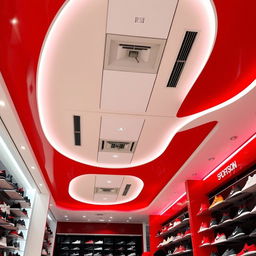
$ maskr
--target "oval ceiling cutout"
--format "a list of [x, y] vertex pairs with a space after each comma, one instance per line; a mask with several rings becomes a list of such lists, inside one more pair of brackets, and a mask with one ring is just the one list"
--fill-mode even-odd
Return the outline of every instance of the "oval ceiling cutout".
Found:
[[[86, 1], [67, 1], [56, 17], [48, 32], [43, 45], [39, 61], [37, 76], [37, 98], [40, 120], [44, 133], [50, 144], [58, 151], [67, 157], [79, 162], [94, 166], [112, 168], [123, 168], [141, 165], [153, 160], [163, 153], [176, 133], [192, 119], [185, 118], [181, 119], [176, 117], [177, 112], [186, 96], [208, 60], [214, 45], [217, 31], [217, 21], [213, 4], [211, 0], [183, 1], [175, 1], [164, 0], [160, 3], [153, 0], [108, 0], [88, 0]], [[154, 15], [155, 11], [162, 14], [161, 20]], [[135, 13], [140, 13], [139, 17]]]
[[76, 177], [72, 180], [69, 185], [69, 193], [71, 197], [78, 201], [91, 204], [100, 205], [114, 205], [128, 202], [133, 200], [139, 195], [143, 188], [144, 184], [142, 180], [134, 176], [111, 175], [87, 174]]

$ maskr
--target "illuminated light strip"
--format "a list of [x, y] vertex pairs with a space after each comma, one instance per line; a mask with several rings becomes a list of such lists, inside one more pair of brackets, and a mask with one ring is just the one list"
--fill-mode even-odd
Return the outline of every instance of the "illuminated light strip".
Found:
[[181, 199], [186, 195], [186, 192], [184, 193], [179, 197], [172, 203], [163, 210], [160, 214], [161, 215], [162, 215], [174, 205]]
[[205, 180], [207, 179], [213, 174], [221, 167], [237, 154], [239, 152], [247, 145], [256, 138], [256, 134], [253, 135], [253, 136], [242, 145], [228, 157], [221, 163], [215, 168], [206, 176], [202, 179]]
[[27, 188], [31, 189], [32, 191], [33, 189], [31, 185], [28, 181], [26, 177], [16, 161], [16, 160], [13, 156], [8, 147], [1, 136], [0, 137], [0, 145], [4, 150], [15, 167], [15, 171], [18, 171], [20, 176], [21, 176], [23, 180], [26, 184]]

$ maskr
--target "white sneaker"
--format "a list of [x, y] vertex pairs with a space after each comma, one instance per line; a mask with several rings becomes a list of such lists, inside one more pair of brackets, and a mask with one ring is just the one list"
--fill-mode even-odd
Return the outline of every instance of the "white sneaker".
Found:
[[93, 244], [103, 244], [103, 241], [101, 240], [97, 241]]
[[6, 247], [7, 245], [7, 238], [5, 237], [1, 237], [0, 240], [0, 245]]
[[77, 240], [71, 243], [72, 244], [81, 244], [81, 241], [79, 240]]
[[243, 191], [256, 184], [256, 174], [252, 175], [254, 176], [249, 176], [245, 185], [242, 189], [241, 191]]

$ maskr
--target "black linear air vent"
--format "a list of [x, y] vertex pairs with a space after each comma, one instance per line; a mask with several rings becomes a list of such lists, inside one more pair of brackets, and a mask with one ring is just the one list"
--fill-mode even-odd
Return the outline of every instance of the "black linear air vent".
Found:
[[119, 44], [119, 47], [120, 45], [123, 49], [136, 50], [147, 50], [151, 48], [150, 46], [137, 45], [123, 44]]
[[74, 133], [74, 144], [77, 146], [81, 146], [81, 129], [80, 118], [81, 120], [80, 116], [74, 115], [73, 117]]
[[125, 188], [122, 195], [125, 196], [126, 196], [129, 191], [131, 187], [131, 184], [126, 184]]
[[176, 87], [177, 85], [183, 69], [192, 47], [195, 40], [196, 36], [198, 32], [188, 31], [187, 31], [185, 35], [179, 52], [175, 63], [168, 82], [167, 85], [167, 87]]
[[118, 141], [100, 140], [100, 143], [99, 150], [105, 152], [110, 152], [127, 153], [133, 153], [135, 150], [136, 146], [136, 142], [134, 142], [124, 141], [126, 142]]

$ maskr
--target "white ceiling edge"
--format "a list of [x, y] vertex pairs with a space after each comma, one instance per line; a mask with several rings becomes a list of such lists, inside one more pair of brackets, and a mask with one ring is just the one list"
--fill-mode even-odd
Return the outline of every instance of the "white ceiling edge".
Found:
[[[191, 117], [187, 118], [177, 118], [178, 126], [174, 122], [174, 126], [164, 141], [154, 146], [158, 149], [145, 156], [133, 158], [131, 163], [107, 163], [97, 162], [97, 158], [92, 158], [91, 155], [80, 154], [69, 146], [63, 144], [63, 140], [59, 138], [59, 128], [57, 133], [54, 132], [53, 123], [54, 117], [50, 122], [47, 118], [54, 108], [50, 107], [49, 100], [46, 104], [46, 99], [45, 85], [47, 84], [48, 78], [47, 74], [51, 69], [49, 63], [51, 63], [50, 58], [53, 53], [53, 46], [56, 42], [56, 40], [52, 40], [52, 45], [50, 39], [52, 39], [54, 34], [57, 38], [62, 31], [62, 29], [57, 29], [56, 24], [61, 24], [63, 16], [67, 15], [64, 20], [67, 22], [73, 14], [68, 12], [68, 8], [72, 8], [73, 13], [76, 9], [73, 1], [70, 1], [64, 6], [55, 19], [49, 30], [40, 55], [37, 75], [37, 97], [40, 121], [45, 135], [50, 144], [58, 151], [65, 156], [78, 162], [93, 166], [109, 168], [125, 168], [139, 166], [154, 160], [162, 154], [165, 150], [176, 133], [185, 125], [193, 119]], [[215, 41], [217, 30], [217, 21], [215, 13], [214, 6], [212, 1], [198, 0], [198, 8], [201, 8], [200, 12], [209, 25], [209, 34], [208, 41], [203, 43], [207, 44], [207, 46], [203, 48], [203, 57], [195, 72], [193, 72], [193, 79], [196, 80], [206, 63], [211, 52]], [[49, 48], [50, 55], [48, 57], [46, 49]], [[183, 0], [182, 3], [191, 3], [191, 2]], [[89, 0], [86, 4], [92, 3]], [[81, 3], [76, 6], [79, 8]], [[190, 90], [186, 89], [186, 93]], [[89, 111], [97, 111], [95, 109]], [[191, 82], [189, 86], [192, 86]], [[181, 95], [184, 97], [187, 95]]]
[[[45, 194], [50, 194], [49, 189], [41, 171], [35, 155], [33, 151], [27, 136], [25, 132], [9, 93], [5, 82], [1, 72], [0, 73], [0, 100], [4, 102], [6, 106], [0, 106], [0, 112], [1, 118], [17, 148], [18, 151], [25, 163], [28, 169], [28, 171], [32, 176], [38, 191]], [[31, 176], [30, 178], [25, 172], [26, 179], [31, 180]]]

